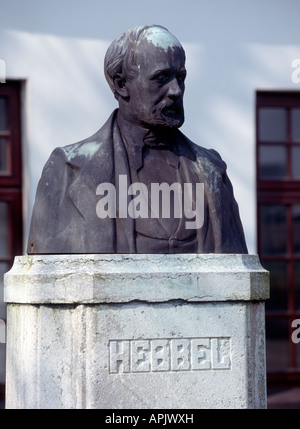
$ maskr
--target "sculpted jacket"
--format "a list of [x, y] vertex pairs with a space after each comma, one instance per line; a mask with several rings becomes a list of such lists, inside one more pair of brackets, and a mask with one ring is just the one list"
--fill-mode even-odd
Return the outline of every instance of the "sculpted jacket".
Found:
[[[110, 218], [100, 219], [96, 213], [96, 207], [100, 197], [96, 195], [96, 188], [101, 183], [109, 183], [116, 184], [116, 174], [130, 175], [125, 146], [116, 119], [117, 109], [98, 132], [86, 140], [54, 150], [44, 168], [38, 186], [32, 216], [27, 253], [136, 253], [135, 220], [129, 217], [125, 219]], [[197, 253], [247, 253], [247, 249], [237, 204], [234, 198], [232, 186], [226, 172], [226, 165], [217, 152], [203, 148], [193, 143], [178, 130], [172, 130], [172, 137], [181, 148], [182, 154], [181, 159], [190, 175], [190, 182], [204, 183], [204, 225], [197, 230]], [[184, 155], [192, 152], [193, 157]]]

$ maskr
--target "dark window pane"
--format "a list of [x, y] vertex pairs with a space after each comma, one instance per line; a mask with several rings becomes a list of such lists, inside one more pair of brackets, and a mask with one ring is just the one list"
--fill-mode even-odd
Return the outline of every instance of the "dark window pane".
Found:
[[300, 141], [300, 108], [294, 108], [291, 110], [292, 128], [292, 140], [295, 141]]
[[293, 245], [294, 253], [299, 254], [300, 254], [300, 204], [296, 204], [292, 206], [293, 226]]
[[0, 174], [7, 173], [9, 172], [9, 166], [8, 147], [8, 139], [0, 137]]
[[286, 141], [287, 135], [287, 114], [286, 109], [282, 108], [259, 108], [259, 140], [262, 141], [278, 142], [279, 141]]
[[288, 306], [288, 280], [287, 263], [280, 261], [263, 261], [262, 264], [264, 268], [270, 272], [270, 298], [266, 302], [266, 311], [276, 311], [287, 310]]
[[289, 328], [288, 321], [284, 319], [267, 319], [266, 322], [266, 361], [267, 371], [277, 370], [286, 370], [289, 366]]
[[0, 201], [0, 257], [4, 257], [8, 256], [9, 253], [8, 248], [8, 203], [3, 201]]
[[285, 254], [287, 251], [287, 222], [286, 207], [283, 205], [261, 205], [260, 210], [260, 247], [262, 255], [266, 255]]
[[6, 131], [8, 127], [7, 120], [7, 99], [4, 97], [0, 97], [0, 131]]
[[287, 172], [286, 171], [286, 157], [287, 159], [286, 150], [286, 146], [265, 146], [263, 145], [259, 147], [259, 167], [260, 179], [280, 179], [285, 177]]
[[295, 178], [299, 179], [300, 177], [300, 146], [293, 146], [292, 149], [292, 177]]

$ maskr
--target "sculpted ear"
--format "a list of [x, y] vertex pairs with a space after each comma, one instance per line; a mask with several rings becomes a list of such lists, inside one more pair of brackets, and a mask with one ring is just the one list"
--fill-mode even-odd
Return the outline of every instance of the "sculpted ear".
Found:
[[120, 74], [116, 74], [113, 79], [114, 86], [115, 90], [121, 97], [125, 98], [129, 96], [129, 92], [127, 87], [126, 84], [126, 79], [122, 76]]

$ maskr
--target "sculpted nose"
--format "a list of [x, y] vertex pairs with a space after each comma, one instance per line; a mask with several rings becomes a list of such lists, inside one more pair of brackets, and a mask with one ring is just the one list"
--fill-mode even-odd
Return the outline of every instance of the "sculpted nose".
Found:
[[183, 90], [181, 86], [179, 84], [177, 80], [178, 79], [174, 79], [170, 82], [169, 86], [168, 95], [172, 100], [176, 100], [181, 97], [183, 96]]

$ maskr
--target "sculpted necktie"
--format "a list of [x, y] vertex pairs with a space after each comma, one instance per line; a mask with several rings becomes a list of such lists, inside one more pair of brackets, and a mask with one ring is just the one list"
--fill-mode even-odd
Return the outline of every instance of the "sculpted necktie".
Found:
[[152, 148], [161, 149], [171, 149], [171, 145], [168, 142], [168, 136], [163, 132], [158, 133], [154, 133], [149, 130], [145, 136], [143, 140], [145, 146]]

